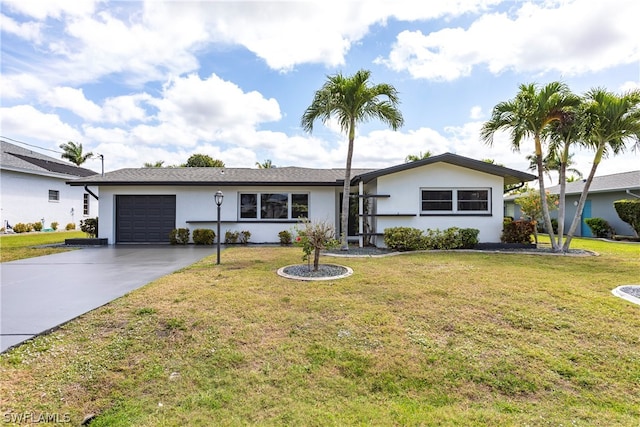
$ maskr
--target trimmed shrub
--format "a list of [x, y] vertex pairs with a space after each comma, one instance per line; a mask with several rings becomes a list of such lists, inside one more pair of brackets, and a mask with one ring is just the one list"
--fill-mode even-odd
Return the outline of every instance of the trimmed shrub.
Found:
[[77, 229], [76, 228], [76, 224], [74, 223], [68, 223], [65, 228], [68, 231]]
[[33, 223], [33, 230], [38, 232], [42, 230], [43, 229], [43, 225], [42, 222], [37, 222]]
[[234, 244], [238, 242], [239, 235], [240, 234], [236, 231], [227, 230], [225, 233], [225, 244]]
[[480, 230], [469, 228], [461, 229], [457, 227], [451, 227], [442, 231], [438, 229], [428, 229], [427, 234], [423, 237], [423, 241], [420, 246], [425, 249], [437, 249], [441, 250], [462, 249], [470, 249], [479, 243], [477, 239]]
[[188, 228], [178, 228], [172, 230], [169, 235], [170, 244], [175, 245], [179, 244], [184, 245], [188, 244], [189, 240], [189, 236], [190, 232]]
[[470, 228], [459, 229], [459, 244], [460, 244], [459, 248], [464, 249], [471, 249], [475, 247], [479, 243], [478, 236], [480, 231], [478, 229]]
[[80, 229], [92, 238], [97, 237], [98, 233], [98, 217], [94, 218], [89, 218], [80, 221]]
[[398, 251], [410, 251], [423, 249], [423, 232], [419, 229], [407, 227], [393, 227], [384, 229], [383, 239], [386, 246], [390, 249]]
[[280, 240], [280, 244], [284, 246], [289, 245], [292, 243], [292, 235], [289, 231], [285, 230], [278, 232], [278, 235]]
[[210, 229], [194, 229], [192, 236], [194, 244], [199, 245], [213, 245], [215, 238], [215, 232]]
[[29, 231], [27, 225], [23, 223], [15, 223], [13, 227], [13, 231], [16, 233], [24, 233]]
[[238, 242], [241, 244], [246, 244], [248, 243], [251, 236], [251, 234], [250, 232], [245, 230], [240, 232], [238, 238]]
[[632, 228], [636, 234], [636, 236], [640, 236], [640, 199], [633, 200], [619, 200], [614, 202], [614, 207], [617, 213], [621, 220], [629, 224]]
[[50, 226], [54, 231], [58, 229], [58, 227], [59, 223], [54, 221], [55, 222], [52, 222]]
[[589, 226], [591, 231], [594, 236], [600, 238], [604, 238], [608, 237], [613, 234], [613, 230], [607, 221], [602, 218], [595, 217], [597, 218], [588, 218], [583, 221]]
[[501, 237], [501, 242], [506, 243], [510, 243], [529, 244], [533, 243], [532, 235], [535, 230], [535, 221], [519, 220], [513, 221], [506, 219], [503, 223], [503, 231]]

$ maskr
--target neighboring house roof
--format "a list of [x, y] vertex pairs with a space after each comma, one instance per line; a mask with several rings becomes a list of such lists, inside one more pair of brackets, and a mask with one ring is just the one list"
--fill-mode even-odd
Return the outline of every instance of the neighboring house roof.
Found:
[[[594, 177], [589, 188], [589, 193], [622, 191], [629, 190], [640, 190], [640, 170], [635, 171], [626, 172], [609, 175]], [[566, 194], [582, 194], [586, 179], [567, 183], [565, 188]], [[549, 192], [553, 194], [558, 194], [561, 186], [557, 185], [552, 187], [548, 188]]]
[[450, 153], [446, 153], [439, 155], [430, 157], [418, 161], [406, 163], [399, 165], [383, 169], [371, 171], [363, 174], [358, 175], [352, 180], [357, 181], [363, 180], [366, 183], [378, 177], [434, 163], [442, 162], [494, 175], [504, 177], [504, 185], [511, 185], [538, 179], [534, 175], [486, 162], [473, 159]]
[[0, 169], [50, 176], [55, 175], [63, 175], [69, 177], [85, 177], [97, 174], [94, 171], [71, 164], [33, 151], [10, 143], [3, 140], [1, 141], [0, 165]]
[[[287, 185], [300, 186], [335, 186], [342, 185], [344, 181], [344, 169], [318, 169], [294, 167], [283, 167], [259, 169], [245, 168], [180, 167], [175, 168], [132, 168], [122, 169], [100, 175], [69, 181], [69, 185], [170, 185], [209, 186], [213, 184], [236, 185], [268, 185], [283, 186]], [[353, 169], [352, 176], [370, 171], [369, 169]]]
[[[261, 169], [243, 168], [198, 168], [180, 167], [178, 168], [132, 168], [122, 169], [100, 175], [96, 175], [67, 182], [71, 185], [195, 185], [208, 186], [218, 184], [242, 186], [251, 185], [269, 185], [282, 186], [286, 185], [303, 186], [338, 186], [344, 183], [344, 169], [318, 169], [294, 167], [282, 167]], [[449, 153], [417, 161], [379, 170], [369, 169], [351, 169], [352, 183], [360, 181], [368, 182], [378, 177], [438, 162], [443, 162], [503, 177], [506, 184], [515, 184], [536, 179], [534, 175]]]

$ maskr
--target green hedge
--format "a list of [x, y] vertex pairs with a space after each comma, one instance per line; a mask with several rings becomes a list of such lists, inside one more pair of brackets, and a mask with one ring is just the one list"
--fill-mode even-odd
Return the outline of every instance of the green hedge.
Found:
[[469, 249], [478, 244], [478, 238], [479, 230], [470, 228], [461, 229], [457, 227], [452, 227], [445, 230], [434, 229], [428, 229], [425, 235], [422, 230], [414, 228], [406, 227], [392, 227], [384, 230], [383, 238], [386, 246], [390, 249], [398, 251], [406, 251], [436, 249]]
[[503, 231], [501, 237], [501, 242], [506, 243], [530, 244], [534, 242], [532, 236], [535, 230], [535, 222], [526, 220], [516, 220], [514, 221], [509, 218], [505, 218], [503, 222]]
[[584, 220], [584, 221], [590, 229], [592, 233], [595, 237], [604, 238], [611, 236], [613, 234], [613, 230], [607, 221], [602, 218], [595, 217], [597, 218], [588, 218]]
[[190, 231], [188, 228], [178, 228], [174, 229], [170, 232], [169, 239], [171, 244], [174, 245], [180, 244], [184, 245], [188, 244]]
[[192, 236], [194, 244], [199, 245], [213, 245], [215, 238], [215, 232], [210, 229], [194, 229]]
[[620, 219], [629, 224], [632, 228], [635, 231], [636, 235], [640, 235], [640, 199], [634, 199], [632, 200], [619, 200], [614, 202], [614, 207]]

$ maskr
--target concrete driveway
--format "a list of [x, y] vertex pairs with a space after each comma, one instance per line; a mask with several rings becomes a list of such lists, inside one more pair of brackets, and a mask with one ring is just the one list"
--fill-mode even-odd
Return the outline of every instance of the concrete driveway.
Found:
[[0, 264], [0, 353], [8, 349], [103, 305], [158, 278], [180, 269], [216, 252], [215, 246], [125, 245], [111, 245], [102, 247], [90, 247], [63, 253], [9, 262]]

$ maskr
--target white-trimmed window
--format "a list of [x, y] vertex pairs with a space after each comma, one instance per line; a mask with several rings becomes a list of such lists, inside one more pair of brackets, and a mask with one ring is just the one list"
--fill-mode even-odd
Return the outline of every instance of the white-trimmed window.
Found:
[[58, 190], [48, 190], [48, 199], [51, 203], [51, 201], [55, 201], [56, 202], [60, 200], [60, 195]]
[[300, 217], [308, 217], [308, 203], [309, 197], [308, 193], [276, 193], [270, 192], [258, 193], [239, 193], [239, 220], [294, 220]]
[[463, 215], [468, 214], [491, 214], [491, 190], [488, 188], [462, 188], [458, 189], [450, 188], [423, 188], [420, 190], [421, 198], [421, 213], [426, 215], [453, 214]]
[[90, 203], [89, 194], [85, 193], [84, 193], [83, 198], [83, 215], [89, 215], [90, 213]]

